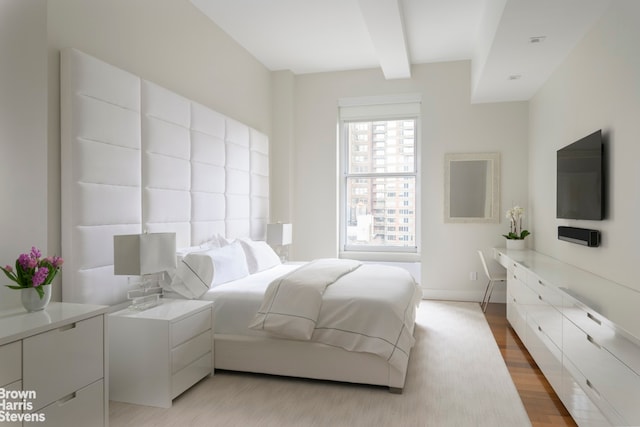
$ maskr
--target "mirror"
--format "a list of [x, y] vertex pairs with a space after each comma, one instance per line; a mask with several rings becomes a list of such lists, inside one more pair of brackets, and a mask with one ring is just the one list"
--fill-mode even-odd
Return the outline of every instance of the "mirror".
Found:
[[499, 153], [466, 153], [462, 154], [445, 154], [445, 222], [486, 223], [498, 223], [500, 219], [499, 215], [499, 184], [500, 158]]

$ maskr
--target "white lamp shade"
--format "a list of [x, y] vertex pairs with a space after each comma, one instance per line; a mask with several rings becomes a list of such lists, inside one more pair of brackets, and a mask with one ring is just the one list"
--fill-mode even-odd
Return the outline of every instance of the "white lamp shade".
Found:
[[292, 224], [282, 223], [277, 223], [273, 224], [267, 224], [267, 243], [272, 246], [283, 246], [288, 245], [292, 243]]
[[141, 275], [157, 273], [176, 267], [176, 237], [175, 233], [143, 233], [145, 234], [123, 235], [114, 235], [114, 275]]

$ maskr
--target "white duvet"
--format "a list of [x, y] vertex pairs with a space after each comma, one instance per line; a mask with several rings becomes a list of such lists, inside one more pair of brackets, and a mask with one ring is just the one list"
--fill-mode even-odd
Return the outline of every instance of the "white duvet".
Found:
[[[379, 264], [363, 264], [362, 266], [343, 276], [325, 289], [315, 327], [309, 339], [352, 351], [374, 353], [398, 367], [406, 366], [409, 352], [414, 343], [413, 330], [416, 309], [421, 294], [411, 275], [403, 269]], [[298, 267], [291, 265], [282, 265], [243, 279], [212, 288], [203, 298], [214, 300], [215, 328], [217, 334], [269, 335], [265, 332], [248, 329], [261, 305], [268, 285], [274, 280]]]

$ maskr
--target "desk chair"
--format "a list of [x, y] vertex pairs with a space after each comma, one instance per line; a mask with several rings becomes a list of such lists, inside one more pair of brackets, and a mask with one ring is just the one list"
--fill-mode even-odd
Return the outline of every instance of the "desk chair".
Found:
[[481, 305], [483, 312], [486, 312], [486, 309], [490, 300], [493, 289], [496, 282], [506, 282], [506, 270], [500, 266], [494, 261], [490, 264], [486, 262], [484, 254], [482, 250], [477, 250], [480, 258], [486, 275], [488, 279], [488, 281], [483, 298]]

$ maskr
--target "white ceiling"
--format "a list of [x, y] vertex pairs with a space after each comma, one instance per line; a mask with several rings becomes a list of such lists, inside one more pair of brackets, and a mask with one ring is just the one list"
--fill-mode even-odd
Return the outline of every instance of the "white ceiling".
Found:
[[[532, 96], [604, 12], [613, 0], [191, 0], [191, 2], [270, 70], [288, 70], [299, 74], [381, 67], [386, 79], [411, 78], [411, 64], [461, 60], [472, 60], [472, 102], [493, 102], [527, 100]], [[531, 43], [531, 37], [544, 37], [540, 43]]]

